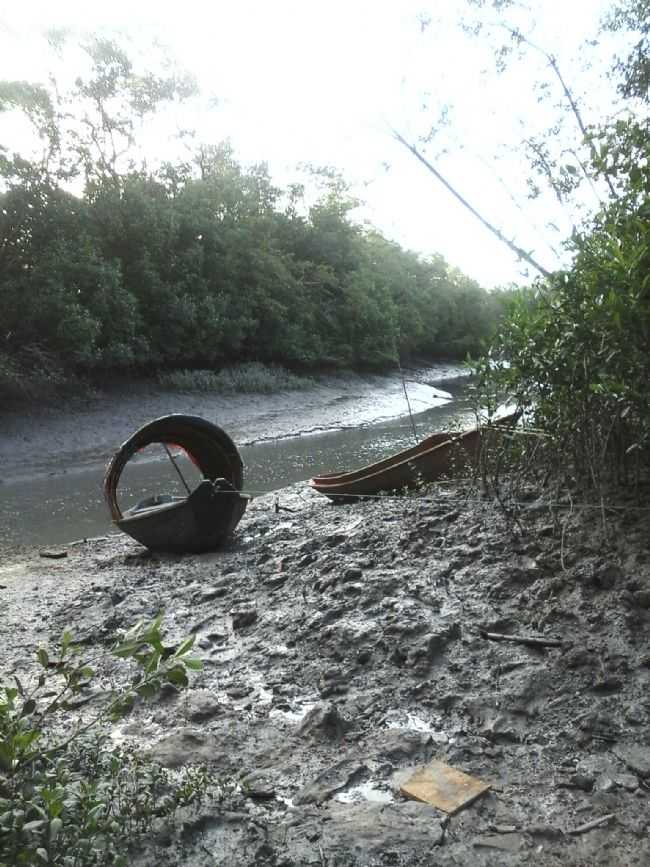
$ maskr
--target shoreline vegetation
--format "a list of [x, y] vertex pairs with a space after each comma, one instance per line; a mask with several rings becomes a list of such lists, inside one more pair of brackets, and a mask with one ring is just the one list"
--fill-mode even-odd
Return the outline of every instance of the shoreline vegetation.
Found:
[[142, 122], [193, 90], [185, 79], [149, 76], [146, 92], [130, 58], [116, 42], [95, 36], [82, 46], [79, 74], [67, 91], [52, 77], [48, 85], [17, 81], [0, 83], [0, 111], [26, 119], [47, 152], [43, 159], [0, 147], [0, 281], [3, 304], [0, 337], [0, 402], [25, 396], [38, 400], [49, 391], [68, 392], [84, 381], [157, 370], [172, 380], [186, 370], [218, 371], [225, 366], [256, 363], [284, 367], [303, 377], [320, 368], [381, 370], [419, 355], [460, 359], [477, 354], [493, 333], [511, 290], [488, 291], [436, 253], [421, 255], [390, 240], [359, 217], [359, 202], [344, 177], [330, 166], [297, 166], [294, 179], [282, 188], [275, 183], [266, 164], [242, 165], [228, 142], [190, 145], [189, 136], [179, 157], [158, 165], [136, 159]]
[[[181, 394], [198, 394], [219, 396], [255, 394], [268, 395], [284, 392], [313, 389], [321, 382], [336, 378], [398, 375], [400, 368], [395, 364], [380, 367], [354, 369], [341, 367], [291, 368], [279, 364], [252, 361], [225, 365], [213, 368], [184, 368], [161, 370], [154, 374], [131, 370], [118, 370], [99, 375], [79, 375], [41, 369], [29, 373], [19, 372], [14, 368], [10, 378], [5, 367], [6, 379], [0, 381], [0, 414], [26, 412], [54, 406], [64, 397], [72, 406], [99, 399], [104, 392], [114, 393], [122, 388], [127, 395], [133, 387], [148, 386], [153, 390]], [[404, 371], [441, 369], [440, 381], [461, 376], [471, 376], [472, 370], [468, 363], [448, 358], [440, 359], [420, 356], [403, 365]]]
[[68, 374], [53, 375], [40, 371], [28, 373], [13, 371], [13, 381], [9, 383], [8, 376], [0, 385], [0, 394], [4, 399], [0, 409], [0, 417], [4, 409], [13, 412], [28, 411], [37, 407], [56, 403], [61, 398], [84, 401], [91, 400], [104, 390], [114, 391], [122, 387], [127, 393], [133, 384], [148, 383], [152, 388], [178, 393], [198, 393], [220, 395], [249, 394], [266, 394], [312, 388], [322, 374], [312, 371], [310, 375], [304, 375], [275, 364], [264, 364], [260, 362], [246, 362], [236, 365], [227, 365], [217, 369], [183, 368], [161, 371], [153, 375], [139, 375], [134, 371], [119, 371], [97, 377]]
[[[407, 413], [402, 380], [397, 369], [386, 373], [320, 372], [307, 378], [282, 369], [251, 365], [222, 370], [218, 375], [213, 372], [186, 372], [163, 384], [153, 377], [106, 380], [71, 391], [64, 397], [15, 403], [12, 407], [0, 406], [0, 483], [69, 471], [75, 467], [104, 462], [134, 430], [155, 418], [174, 412], [203, 416], [225, 428], [240, 446], [315, 432], [351, 428]], [[403, 369], [414, 413], [431, 408], [430, 396], [437, 383], [465, 379], [469, 370], [452, 362], [432, 364], [422, 358], [412, 367]]]
[[231, 394], [246, 393], [265, 394], [288, 390], [301, 390], [313, 387], [316, 381], [313, 377], [302, 376], [277, 365], [267, 365], [257, 362], [249, 362], [235, 367], [227, 367], [217, 372], [210, 370], [199, 369], [193, 370], [184, 369], [157, 374], [157, 382], [161, 387], [172, 391], [203, 392], [218, 394]]

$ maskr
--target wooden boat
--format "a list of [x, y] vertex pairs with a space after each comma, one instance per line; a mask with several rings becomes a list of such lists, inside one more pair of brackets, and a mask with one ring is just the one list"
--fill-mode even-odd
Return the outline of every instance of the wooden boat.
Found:
[[[235, 444], [221, 428], [199, 417], [174, 414], [159, 418], [142, 427], [120, 447], [109, 464], [104, 481], [104, 493], [113, 520], [117, 527], [151, 550], [171, 552], [200, 552], [216, 549], [235, 529], [245, 510], [248, 498], [239, 493], [243, 485], [243, 465]], [[117, 494], [120, 477], [127, 463], [138, 451], [155, 442], [184, 449], [200, 471], [204, 479], [186, 497], [158, 496], [148, 498], [122, 513]]]
[[513, 425], [516, 419], [515, 413], [498, 420], [488, 427], [478, 427], [458, 433], [450, 432], [439, 432], [431, 435], [412, 447], [374, 463], [352, 471], [340, 473], [328, 473], [312, 478], [309, 483], [312, 488], [334, 500], [341, 501], [361, 496], [416, 487], [420, 484], [434, 481], [444, 476], [454, 474], [474, 463], [478, 457], [486, 431], [506, 428]]

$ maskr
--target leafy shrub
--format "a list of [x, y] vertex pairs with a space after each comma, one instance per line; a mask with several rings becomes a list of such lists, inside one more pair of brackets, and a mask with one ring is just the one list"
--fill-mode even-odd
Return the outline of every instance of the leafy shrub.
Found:
[[165, 682], [184, 687], [188, 683], [187, 670], [200, 668], [200, 661], [188, 656], [193, 643], [193, 636], [175, 649], [162, 644], [160, 615], [150, 624], [139, 623], [114, 646], [112, 656], [134, 662], [140, 671], [129, 686], [109, 695], [100, 711], [89, 719], [70, 725], [70, 712], [79, 703], [95, 672], [79, 655], [67, 631], [54, 658], [42, 647], [37, 654], [40, 671], [33, 684], [26, 686], [16, 677], [0, 689], [0, 867], [52, 864], [73, 867], [99, 864], [127, 865], [127, 852], [155, 822], [170, 818], [178, 808], [199, 803], [211, 785], [206, 772], [192, 768], [174, 777], [147, 759], [127, 749], [106, 748], [97, 732], [99, 724], [109, 718], [116, 719], [130, 710], [138, 697], [153, 698]]
[[0, 397], [8, 401], [19, 400], [46, 400], [52, 397], [54, 392], [75, 379], [68, 376], [55, 358], [49, 353], [36, 346], [26, 347], [16, 358], [0, 351]]
[[598, 488], [607, 483], [639, 478], [650, 463], [650, 302], [648, 272], [650, 264], [650, 203], [623, 218], [617, 209], [604, 213], [594, 231], [576, 241], [576, 259], [571, 272], [555, 274], [547, 283], [515, 299], [489, 355], [478, 363], [480, 401], [493, 406], [509, 393], [543, 436], [538, 452], [549, 470], [584, 488]]
[[311, 378], [299, 376], [279, 366], [267, 366], [255, 361], [230, 368], [225, 368], [217, 372], [209, 370], [181, 370], [160, 374], [159, 382], [163, 387], [171, 390], [225, 394], [250, 393], [271, 393], [282, 391], [303, 389], [312, 387], [314, 382]]

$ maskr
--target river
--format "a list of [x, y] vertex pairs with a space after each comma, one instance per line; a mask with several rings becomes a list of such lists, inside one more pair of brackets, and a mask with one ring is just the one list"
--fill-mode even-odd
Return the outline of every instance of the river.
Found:
[[[372, 422], [371, 413], [361, 412], [359, 402], [349, 395], [336, 398], [343, 413], [358, 411], [362, 423], [340, 429], [291, 435], [287, 433], [243, 446], [241, 431], [226, 428], [237, 442], [245, 467], [244, 490], [254, 495], [269, 492], [329, 470], [354, 468], [374, 461], [407, 447], [437, 429], [462, 425], [472, 419], [466, 378], [437, 381], [429, 396], [420, 388], [411, 406], [419, 409], [428, 402], [430, 408], [414, 412], [412, 419], [406, 414], [406, 401], [392, 400], [396, 417]], [[48, 546], [62, 545], [78, 539], [103, 535], [113, 530], [101, 490], [105, 461], [76, 461], [69, 459], [49, 474], [6, 479], [0, 487], [0, 524], [5, 544]], [[182, 493], [179, 480], [159, 446], [152, 446], [137, 460], [129, 463], [122, 477], [120, 504], [124, 509], [146, 495], [157, 492]], [[193, 466], [188, 462], [180, 462], [183, 472], [192, 483]], [[300, 431], [300, 401], [298, 397], [294, 427]], [[373, 402], [376, 407], [386, 401], [383, 389]]]

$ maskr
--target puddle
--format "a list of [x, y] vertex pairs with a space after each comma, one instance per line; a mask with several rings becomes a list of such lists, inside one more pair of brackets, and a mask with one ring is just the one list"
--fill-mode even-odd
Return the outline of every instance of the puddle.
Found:
[[276, 800], [284, 804], [290, 809], [294, 809], [294, 803], [292, 799], [287, 797], [284, 797], [280, 795], [276, 795]]
[[315, 701], [304, 701], [306, 702], [296, 704], [295, 708], [287, 710], [278, 708], [272, 709], [269, 714], [269, 718], [283, 721], [295, 725], [300, 724], [309, 712], [312, 709], [319, 703]]
[[237, 644], [232, 646], [223, 648], [216, 648], [211, 651], [211, 657], [210, 662], [213, 664], [220, 664], [231, 661], [241, 655], [243, 649]]
[[269, 658], [280, 658], [288, 656], [291, 652], [288, 647], [284, 644], [277, 644], [275, 645], [268, 645], [267, 652]]
[[212, 631], [206, 637], [211, 644], [217, 644], [209, 651], [210, 655], [209, 662], [214, 665], [220, 665], [231, 661], [242, 655], [243, 651], [243, 645], [241, 640], [233, 634], [231, 622], [224, 633]]
[[333, 799], [343, 803], [353, 803], [361, 801], [366, 801], [374, 803], [391, 803], [394, 799], [393, 793], [389, 790], [379, 787], [379, 783], [371, 780], [350, 788], [345, 791], [337, 793]]
[[254, 696], [255, 704], [264, 707], [269, 706], [272, 702], [274, 693], [273, 690], [265, 686], [266, 677], [261, 673], [250, 669], [245, 675], [245, 679], [253, 685], [255, 695]]
[[20, 564], [0, 567], [0, 578], [4, 580], [16, 579], [22, 577], [26, 577], [29, 573], [29, 571], [26, 564]]
[[439, 723], [435, 723], [413, 713], [405, 713], [402, 711], [396, 710], [388, 713], [385, 722], [386, 727], [402, 729], [429, 734], [434, 742], [442, 744], [446, 744], [452, 742], [445, 731], [438, 727]]
[[146, 721], [140, 721], [136, 724], [128, 721], [118, 723], [112, 727], [109, 737], [114, 747], [121, 747], [136, 740], [143, 738], [150, 744], [158, 740], [163, 736], [164, 732], [163, 726], [150, 720]]

